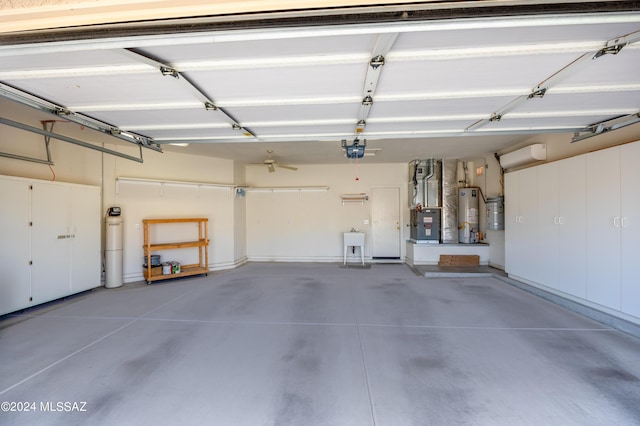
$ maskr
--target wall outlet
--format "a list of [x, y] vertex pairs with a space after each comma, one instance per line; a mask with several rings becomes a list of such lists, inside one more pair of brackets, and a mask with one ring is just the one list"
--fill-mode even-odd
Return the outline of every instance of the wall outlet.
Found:
[[141, 225], [139, 224], [135, 224], [135, 229], [140, 229], [141, 227]]

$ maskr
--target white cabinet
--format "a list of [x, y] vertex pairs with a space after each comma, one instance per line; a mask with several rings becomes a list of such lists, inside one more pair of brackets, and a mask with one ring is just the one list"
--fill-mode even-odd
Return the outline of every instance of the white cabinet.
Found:
[[0, 177], [0, 303], [0, 315], [25, 307], [29, 303], [30, 293], [30, 267], [29, 263], [30, 255], [30, 201], [29, 184], [23, 180], [15, 179], [7, 179]]
[[579, 156], [564, 160], [559, 168], [559, 212], [558, 216], [559, 246], [558, 289], [578, 297], [585, 298], [587, 293], [587, 209], [586, 156]]
[[587, 206], [587, 227], [588, 231], [587, 250], [587, 299], [595, 303], [617, 310], [621, 310], [620, 264], [621, 246], [620, 228], [621, 224], [620, 209], [620, 146], [587, 154], [587, 185], [588, 189]]
[[538, 243], [539, 264], [544, 266], [539, 269], [539, 282], [544, 285], [581, 298], [586, 298], [586, 185], [585, 181], [586, 167], [586, 156], [578, 156], [559, 162], [549, 163], [538, 167]]
[[[511, 173], [505, 175], [505, 215], [506, 271], [512, 276], [530, 281], [589, 302], [588, 305], [605, 307], [640, 319], [640, 280], [636, 269], [640, 259], [640, 142], [634, 142]], [[531, 217], [531, 181], [535, 182], [538, 188], [535, 208], [538, 215], [538, 234], [533, 238], [527, 225], [527, 218]], [[536, 247], [537, 259], [527, 252], [531, 246]], [[539, 270], [537, 275], [526, 267], [532, 265]]]
[[2, 220], [0, 226], [2, 237], [0, 244], [0, 267], [9, 274], [0, 274], [0, 315], [42, 303], [99, 286], [101, 277], [100, 234], [100, 188], [96, 187], [1, 176], [0, 181], [0, 195], [4, 200], [11, 199], [10, 203], [1, 203]]
[[101, 260], [101, 195], [99, 188], [88, 186], [71, 186], [70, 191], [70, 233], [73, 237], [70, 241], [70, 256], [71, 272], [70, 281], [72, 294], [100, 286], [102, 265]]
[[69, 275], [70, 271], [69, 252], [69, 188], [64, 185], [56, 185], [34, 182], [32, 193], [32, 221], [31, 248], [33, 265], [32, 270], [31, 291], [34, 305], [62, 297], [70, 293]]
[[544, 285], [553, 288], [558, 288], [560, 283], [559, 272], [560, 241], [559, 222], [559, 201], [560, 195], [558, 182], [559, 180], [559, 168], [557, 163], [549, 163], [543, 165], [538, 168], [538, 197], [539, 201], [538, 208], [538, 256], [539, 264], [545, 266], [539, 270], [539, 282]]
[[620, 146], [621, 156], [621, 216], [620, 220], [621, 234], [621, 308], [623, 312], [640, 318], [640, 278], [637, 267], [640, 262], [640, 168], [638, 164], [640, 160], [640, 142]]
[[533, 281], [538, 281], [538, 213], [537, 168], [531, 168], [505, 174], [505, 255], [506, 271], [511, 275]]

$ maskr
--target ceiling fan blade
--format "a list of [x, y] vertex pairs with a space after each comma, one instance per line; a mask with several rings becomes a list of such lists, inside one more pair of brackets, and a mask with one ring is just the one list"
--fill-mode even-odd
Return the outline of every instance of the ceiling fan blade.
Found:
[[275, 172], [275, 168], [273, 164], [274, 163], [271, 163], [267, 164], [267, 165], [269, 173], [271, 173]]
[[278, 165], [278, 167], [286, 169], [295, 171], [299, 169], [298, 168], [293, 166], [280, 164], [276, 164]]

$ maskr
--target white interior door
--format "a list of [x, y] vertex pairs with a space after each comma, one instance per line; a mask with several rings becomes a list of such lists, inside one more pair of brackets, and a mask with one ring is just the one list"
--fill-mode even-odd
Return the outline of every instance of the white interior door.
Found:
[[371, 256], [374, 258], [400, 258], [400, 188], [396, 187], [382, 187], [380, 188], [372, 188], [371, 203], [371, 216], [372, 220], [371, 237]]

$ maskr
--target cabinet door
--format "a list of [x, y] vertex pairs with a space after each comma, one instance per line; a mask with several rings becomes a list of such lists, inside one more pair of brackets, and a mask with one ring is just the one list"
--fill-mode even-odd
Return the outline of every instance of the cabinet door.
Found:
[[521, 258], [522, 277], [532, 281], [538, 281], [539, 272], [538, 259], [538, 189], [537, 168], [533, 167], [520, 171], [519, 192], [520, 216], [519, 223], [520, 233], [519, 234], [521, 248], [522, 260]]
[[582, 155], [564, 160], [559, 164], [559, 178], [557, 184], [559, 196], [559, 207], [558, 226], [559, 232], [558, 271], [558, 289], [569, 294], [583, 298], [587, 298], [587, 241], [586, 156]]
[[538, 271], [537, 263], [538, 259], [538, 238], [537, 234], [538, 222], [537, 168], [530, 168], [505, 175], [505, 206], [507, 216], [505, 222], [505, 254], [507, 273], [529, 280], [537, 281]]
[[30, 290], [30, 230], [29, 226], [30, 216], [30, 198], [29, 183], [25, 181], [8, 179], [0, 179], [0, 195], [2, 199], [0, 206], [0, 315], [8, 313], [29, 306]]
[[100, 189], [95, 187], [71, 186], [70, 191], [70, 233], [72, 237], [70, 241], [71, 285], [71, 292], [76, 293], [100, 286], [101, 282], [101, 248], [100, 244], [101, 216]]
[[518, 267], [518, 262], [521, 255], [519, 254], [518, 233], [519, 203], [518, 198], [519, 176], [517, 172], [512, 172], [504, 175], [504, 187], [505, 231], [505, 271], [511, 275], [517, 275]]
[[640, 159], [640, 141], [632, 144], [628, 144], [621, 147], [621, 227], [621, 273], [622, 311], [640, 318], [640, 281], [638, 277], [637, 266], [640, 261], [640, 169], [637, 164]]
[[620, 147], [615, 147], [587, 154], [587, 185], [588, 189], [587, 202], [587, 299], [591, 301], [620, 311], [621, 304], [620, 281]]
[[69, 225], [69, 186], [50, 183], [33, 183], [32, 198], [32, 256], [33, 262], [31, 284], [31, 293], [34, 305], [52, 300], [68, 295], [70, 291], [69, 278], [70, 274], [69, 251], [70, 234]]
[[539, 282], [544, 285], [556, 289], [560, 289], [559, 277], [559, 261], [560, 255], [559, 244], [559, 187], [558, 183], [559, 175], [559, 165], [557, 162], [542, 165], [538, 167], [538, 197], [539, 201], [538, 206], [538, 248], [539, 264], [544, 265], [539, 272]]

